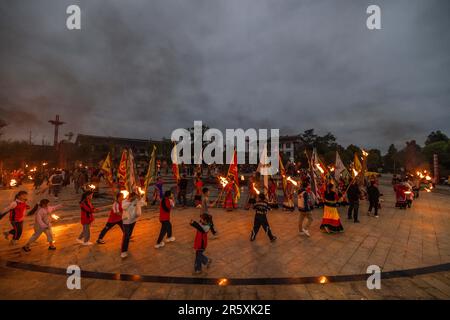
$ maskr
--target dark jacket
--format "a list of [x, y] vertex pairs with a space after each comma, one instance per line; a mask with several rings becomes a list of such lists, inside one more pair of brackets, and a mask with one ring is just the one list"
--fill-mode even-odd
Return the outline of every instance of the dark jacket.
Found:
[[378, 201], [380, 194], [379, 190], [376, 186], [372, 185], [368, 187], [367, 190], [369, 200]]
[[356, 184], [352, 184], [348, 189], [347, 193], [347, 197], [350, 202], [358, 202], [360, 198], [361, 193], [358, 185]]

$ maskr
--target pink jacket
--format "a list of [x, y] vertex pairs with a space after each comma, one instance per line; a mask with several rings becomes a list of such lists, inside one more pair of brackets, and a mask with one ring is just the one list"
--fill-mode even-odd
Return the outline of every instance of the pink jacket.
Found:
[[35, 224], [37, 224], [40, 228], [45, 229], [51, 227], [51, 220], [49, 216], [51, 213], [61, 207], [61, 205], [56, 205], [58, 206], [49, 206], [46, 208], [39, 208], [35, 216]]

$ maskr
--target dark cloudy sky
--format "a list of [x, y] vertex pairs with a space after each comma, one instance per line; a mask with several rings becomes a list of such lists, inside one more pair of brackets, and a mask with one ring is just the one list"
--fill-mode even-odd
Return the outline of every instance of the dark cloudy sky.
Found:
[[[438, 129], [450, 133], [450, 1], [420, 0], [361, 0], [357, 1], [289, 0], [52, 0], [1, 0], [0, 5], [0, 116], [9, 123], [2, 138], [27, 138], [31, 128], [34, 142], [40, 143], [43, 138], [52, 141], [52, 129], [46, 121], [58, 114], [68, 123], [62, 127], [62, 134], [69, 132], [142, 138], [168, 137], [174, 128], [192, 126], [194, 120], [202, 120], [213, 128], [280, 128], [282, 134], [295, 134], [314, 127], [319, 133], [333, 132], [343, 146], [351, 143], [384, 149], [393, 141], [400, 147], [408, 139], [422, 141], [430, 131]], [[79, 4], [82, 11], [82, 31], [66, 30], [66, 7], [71, 4]], [[380, 5], [382, 12], [382, 30], [372, 32], [366, 28], [366, 7], [371, 4]]]

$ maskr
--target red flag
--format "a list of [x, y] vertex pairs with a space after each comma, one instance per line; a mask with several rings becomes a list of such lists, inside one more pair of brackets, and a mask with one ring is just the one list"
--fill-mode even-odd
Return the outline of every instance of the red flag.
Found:
[[127, 188], [127, 171], [128, 155], [127, 150], [123, 150], [120, 163], [119, 165], [118, 174], [119, 185], [121, 190], [126, 190]]
[[239, 181], [238, 173], [237, 158], [237, 152], [235, 149], [232, 161], [231, 160], [227, 176], [228, 178], [231, 176], [233, 177], [234, 181], [234, 185], [236, 193], [236, 197], [237, 199], [240, 198]]

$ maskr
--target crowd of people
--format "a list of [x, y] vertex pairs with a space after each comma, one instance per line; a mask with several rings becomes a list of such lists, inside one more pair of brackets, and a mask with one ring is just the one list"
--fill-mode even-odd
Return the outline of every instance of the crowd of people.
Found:
[[[177, 203], [181, 208], [191, 205], [199, 209], [199, 221], [190, 221], [190, 225], [196, 230], [194, 241], [195, 256], [194, 273], [201, 274], [203, 266], [209, 267], [212, 260], [204, 255], [207, 245], [209, 231], [214, 239], [219, 236], [210, 209], [212, 207], [221, 207], [230, 212], [238, 207], [238, 197], [239, 189], [246, 180], [248, 193], [242, 205], [245, 210], [255, 209], [253, 228], [250, 232], [250, 241], [254, 241], [261, 227], [272, 241], [276, 241], [277, 237], [273, 234], [268, 222], [268, 212], [280, 208], [287, 213], [293, 212], [296, 206], [299, 212], [298, 229], [300, 235], [311, 237], [310, 227], [313, 220], [312, 211], [317, 208], [323, 208], [323, 213], [320, 230], [327, 233], [340, 233], [344, 231], [338, 208], [347, 205], [347, 218], [355, 223], [359, 223], [359, 204], [362, 199], [367, 199], [369, 203], [368, 215], [379, 217], [380, 195], [377, 178], [368, 179], [367, 185], [362, 185], [357, 179], [336, 181], [330, 177], [318, 181], [312, 178], [307, 170], [298, 170], [293, 178], [281, 178], [269, 177], [265, 186], [259, 173], [255, 172], [246, 179], [237, 182], [231, 175], [226, 178], [226, 184], [219, 184], [219, 195], [215, 201], [210, 201], [210, 188], [206, 187], [201, 171], [192, 170], [193, 178], [188, 177], [188, 172], [181, 169], [181, 175], [176, 186], [164, 190], [164, 181], [159, 174], [148, 196], [137, 190], [129, 192], [120, 191], [116, 194], [106, 223], [99, 234], [95, 243], [99, 245], [106, 244], [105, 238], [108, 232], [116, 226], [121, 229], [122, 235], [120, 255], [123, 259], [127, 257], [135, 226], [142, 213], [142, 208], [148, 204], [159, 206], [160, 231], [154, 245], [155, 249], [161, 249], [168, 243], [175, 241], [171, 220], [171, 212]], [[89, 172], [80, 168], [70, 172], [62, 170], [35, 175], [34, 185], [37, 192], [41, 193], [47, 190], [57, 199], [60, 189], [73, 184], [76, 193], [81, 192], [80, 209], [81, 230], [76, 240], [80, 245], [89, 246], [94, 244], [91, 240], [91, 226], [95, 221], [94, 216], [98, 210], [93, 204], [94, 188], [82, 188], [88, 183], [98, 183], [101, 177], [98, 171]], [[8, 213], [12, 229], [4, 233], [4, 237], [14, 244], [21, 238], [25, 215], [34, 215], [34, 233], [22, 248], [29, 253], [32, 244], [44, 233], [47, 238], [49, 250], [55, 250], [51, 221], [51, 213], [61, 208], [61, 205], [51, 205], [50, 199], [43, 199], [30, 210], [26, 191], [19, 191], [16, 195], [14, 201], [2, 211], [2, 217]], [[395, 181], [394, 188], [396, 194], [403, 188], [411, 188], [417, 198], [419, 192], [407, 181]], [[193, 194], [193, 203], [187, 200], [189, 191]], [[279, 201], [279, 190], [283, 191], [283, 200]], [[194, 190], [187, 190], [191, 182]], [[46, 182], [46, 187], [41, 187]]]

